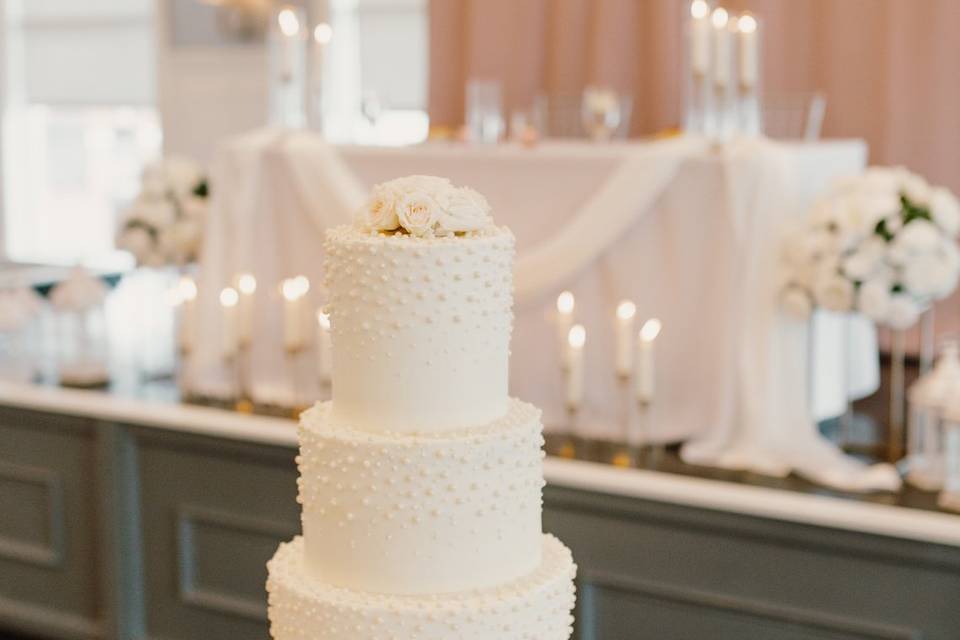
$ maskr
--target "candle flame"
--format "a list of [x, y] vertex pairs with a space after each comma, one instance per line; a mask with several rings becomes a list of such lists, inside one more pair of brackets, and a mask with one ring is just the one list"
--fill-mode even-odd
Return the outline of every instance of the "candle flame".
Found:
[[702, 19], [706, 17], [709, 12], [709, 6], [705, 0], [695, 0], [691, 3], [690, 8], [691, 16], [695, 19]]
[[584, 346], [586, 339], [586, 332], [583, 325], [577, 324], [571, 328], [568, 334], [568, 342], [571, 347], [578, 350]]
[[317, 318], [319, 326], [325, 330], [329, 330], [331, 326], [330, 321], [329, 315], [321, 310], [317, 310]]
[[251, 295], [256, 291], [257, 283], [255, 278], [252, 274], [244, 273], [239, 276], [237, 280], [237, 285], [240, 293], [247, 295]]
[[332, 38], [333, 32], [332, 28], [327, 22], [321, 22], [316, 25], [313, 33], [315, 42], [318, 44], [325, 45], [329, 43]]
[[636, 306], [631, 300], [624, 300], [619, 303], [616, 311], [617, 317], [623, 320], [630, 320], [636, 315]]
[[301, 296], [306, 294], [310, 290], [310, 285], [309, 281], [307, 277], [303, 275], [299, 275], [294, 278], [294, 282], [295, 281]]
[[281, 291], [284, 298], [291, 301], [301, 298], [308, 292], [310, 287], [308, 279], [304, 275], [300, 275], [293, 278], [284, 279], [281, 283]]
[[737, 28], [740, 33], [753, 33], [757, 31], [758, 25], [756, 18], [747, 12], [746, 14], [741, 15], [737, 21]]
[[284, 36], [291, 37], [296, 35], [300, 28], [299, 21], [295, 11], [291, 7], [286, 7], [278, 13], [277, 19], [279, 27]]
[[644, 342], [652, 342], [657, 338], [662, 328], [662, 324], [660, 320], [656, 318], [651, 318], [644, 323], [640, 331], [640, 340]]
[[729, 20], [729, 14], [726, 9], [722, 7], [718, 7], [712, 12], [711, 19], [712, 23], [715, 28], [720, 29], [726, 27]]
[[575, 307], [575, 299], [573, 294], [569, 291], [564, 291], [557, 297], [557, 309], [560, 314], [571, 314]]
[[226, 287], [221, 292], [219, 297], [221, 305], [225, 307], [232, 307], [236, 306], [239, 300], [239, 294], [233, 287]]

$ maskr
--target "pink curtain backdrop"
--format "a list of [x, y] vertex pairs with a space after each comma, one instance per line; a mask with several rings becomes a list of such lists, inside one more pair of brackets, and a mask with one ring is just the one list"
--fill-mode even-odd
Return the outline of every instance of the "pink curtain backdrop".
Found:
[[[828, 97], [823, 137], [861, 137], [869, 142], [871, 164], [901, 164], [960, 194], [960, 31], [960, 0], [727, 0], [721, 4], [736, 12], [749, 10], [760, 18], [763, 31], [763, 89], [771, 94], [823, 92]], [[683, 21], [689, 0], [430, 0], [430, 123], [457, 126], [464, 121], [464, 87], [469, 78], [498, 79], [502, 83], [505, 109], [529, 108], [538, 94], [578, 94], [588, 83], [608, 86], [635, 96], [631, 134], [646, 135], [679, 125], [682, 108]], [[938, 333], [960, 330], [960, 294], [937, 306]]]

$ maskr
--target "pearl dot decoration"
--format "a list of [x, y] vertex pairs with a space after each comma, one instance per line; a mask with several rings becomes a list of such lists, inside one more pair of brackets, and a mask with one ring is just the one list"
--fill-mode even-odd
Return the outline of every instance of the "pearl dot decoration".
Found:
[[[540, 564], [543, 441], [539, 409], [513, 399], [505, 416], [487, 425], [464, 430], [417, 434], [360, 432], [331, 419], [331, 403], [318, 404], [301, 416], [299, 463], [307, 569], [315, 578], [343, 587], [386, 593], [445, 593], [505, 583], [529, 573]], [[336, 505], [330, 502], [330, 481], [336, 477]]]
[[[568, 549], [554, 537], [542, 534], [543, 442], [540, 410], [507, 396], [507, 378], [512, 312], [513, 235], [486, 218], [483, 225], [453, 234], [381, 232], [368, 225], [330, 229], [325, 242], [325, 274], [333, 347], [333, 399], [301, 414], [298, 490], [304, 535], [282, 545], [268, 565], [268, 610], [273, 640], [570, 640], [576, 568]], [[448, 201], [459, 216], [483, 196], [461, 189], [470, 202]], [[391, 213], [389, 194], [380, 189], [380, 207], [367, 213]], [[443, 179], [415, 176], [415, 185], [450, 185]], [[428, 198], [413, 204], [429, 210]]]
[[529, 574], [518, 580], [491, 588], [453, 594], [409, 596], [372, 594], [335, 587], [315, 580], [304, 571], [303, 541], [300, 537], [282, 545], [268, 565], [269, 577], [267, 584], [271, 633], [277, 640], [567, 640], [572, 632], [572, 610], [575, 599], [573, 580], [576, 570], [569, 550], [553, 536], [542, 535], [543, 561]]
[[512, 327], [512, 266], [515, 239], [508, 229], [495, 227], [458, 236], [435, 238], [385, 234], [344, 226], [327, 231], [325, 284], [331, 296], [327, 309], [332, 323], [334, 413], [358, 430], [435, 431], [484, 425], [502, 416], [507, 408], [508, 349]]

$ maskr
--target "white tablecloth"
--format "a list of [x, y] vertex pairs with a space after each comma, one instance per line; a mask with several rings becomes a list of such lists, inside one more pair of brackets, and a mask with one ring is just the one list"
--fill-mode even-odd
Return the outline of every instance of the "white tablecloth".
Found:
[[[857, 141], [789, 145], [745, 141], [716, 149], [694, 138], [630, 144], [549, 143], [537, 147], [434, 145], [411, 148], [340, 148], [343, 165], [331, 149], [310, 135], [261, 132], [223, 146], [214, 175], [214, 229], [204, 255], [204, 284], [216, 290], [242, 269], [254, 272], [262, 284], [304, 272], [317, 284], [322, 270], [321, 229], [347, 219], [367, 185], [409, 173], [442, 175], [482, 191], [493, 205], [496, 220], [511, 227], [518, 238], [516, 313], [511, 370], [511, 393], [543, 408], [548, 429], [571, 428], [565, 415], [558, 345], [552, 320], [556, 294], [567, 288], [577, 297], [577, 320], [587, 327], [585, 404], [573, 428], [583, 435], [623, 438], [624, 417], [633, 405], [613, 374], [613, 310], [621, 298], [635, 301], [639, 318], [660, 317], [664, 329], [657, 340], [656, 397], [651, 414], [630, 423], [649, 441], [685, 441], [688, 460], [781, 474], [795, 468], [826, 483], [853, 488], [892, 485], [890, 473], [868, 475], [818, 438], [811, 419], [842, 414], [848, 398], [871, 394], [878, 385], [876, 337], [870, 324], [820, 316], [813, 325], [813, 346], [808, 345], [806, 329], [781, 317], [774, 296], [778, 240], [786, 223], [797, 218], [831, 178], [863, 168], [866, 148]], [[279, 347], [279, 302], [273, 287], [259, 302], [253, 388], [260, 400], [290, 392], [290, 368]], [[216, 378], [217, 354], [198, 355], [195, 379], [210, 385]], [[311, 392], [313, 376], [306, 372], [298, 383], [303, 393]], [[814, 352], [812, 390], [808, 385], [808, 351]], [[311, 292], [319, 305], [323, 295], [316, 285]]]

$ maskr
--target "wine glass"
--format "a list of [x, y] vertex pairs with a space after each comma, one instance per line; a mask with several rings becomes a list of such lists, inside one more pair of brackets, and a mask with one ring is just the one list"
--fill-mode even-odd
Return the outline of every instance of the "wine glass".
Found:
[[581, 116], [583, 125], [590, 138], [595, 141], [605, 141], [611, 138], [620, 125], [622, 117], [621, 103], [620, 96], [613, 90], [595, 87], [587, 87], [584, 91], [581, 107]]

